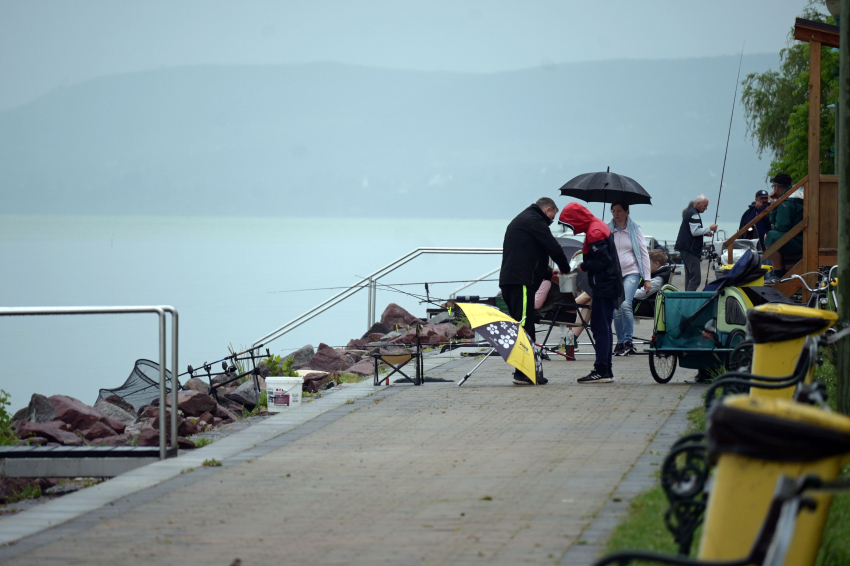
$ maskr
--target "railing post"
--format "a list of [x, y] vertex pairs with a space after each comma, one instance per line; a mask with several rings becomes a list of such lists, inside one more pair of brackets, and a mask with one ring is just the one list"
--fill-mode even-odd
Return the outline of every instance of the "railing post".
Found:
[[372, 278], [370, 277], [368, 281], [367, 294], [368, 295], [367, 302], [367, 331], [371, 328], [373, 324], [372, 319]]
[[373, 326], [376, 322], [376, 312], [377, 290], [377, 281], [372, 281], [370, 291], [372, 299], [371, 300], [371, 323]]

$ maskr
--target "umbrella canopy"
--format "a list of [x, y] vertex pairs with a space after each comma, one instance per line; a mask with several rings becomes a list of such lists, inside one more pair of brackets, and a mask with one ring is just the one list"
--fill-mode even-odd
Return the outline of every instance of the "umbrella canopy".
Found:
[[542, 365], [534, 350], [528, 335], [518, 322], [498, 309], [485, 304], [463, 303], [457, 303], [470, 322], [470, 327], [489, 342], [508, 364], [516, 368], [536, 384], [538, 375], [542, 375]]
[[586, 173], [573, 178], [560, 188], [561, 195], [569, 196], [589, 202], [595, 202], [612, 203], [618, 201], [623, 201], [630, 205], [635, 204], [651, 204], [651, 197], [643, 187], [630, 177], [613, 173], [607, 172]]

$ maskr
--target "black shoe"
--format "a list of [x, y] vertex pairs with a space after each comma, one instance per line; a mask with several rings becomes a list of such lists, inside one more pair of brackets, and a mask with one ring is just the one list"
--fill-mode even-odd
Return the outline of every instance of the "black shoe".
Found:
[[548, 354], [544, 351], [541, 350], [540, 355], [541, 359], [549, 361], [551, 361], [551, 359]]
[[613, 383], [613, 375], [607, 373], [601, 373], [594, 369], [588, 375], [578, 379], [577, 382], [581, 384], [608, 383]]
[[[519, 385], [535, 385], [535, 383], [531, 381], [532, 380], [525, 375], [520, 373], [515, 374], [513, 379], [513, 383]], [[537, 379], [537, 385], [546, 385], [549, 380], [542, 376]]]
[[519, 385], [535, 385], [526, 375], [518, 372], [514, 374], [513, 383]]
[[624, 351], [625, 351], [625, 344], [623, 343], [618, 343], [615, 348], [613, 354], [615, 356], [622, 356]]
[[623, 350], [621, 354], [623, 356], [628, 356], [637, 353], [637, 349], [636, 349], [631, 341], [627, 342], [622, 346], [624, 346]]

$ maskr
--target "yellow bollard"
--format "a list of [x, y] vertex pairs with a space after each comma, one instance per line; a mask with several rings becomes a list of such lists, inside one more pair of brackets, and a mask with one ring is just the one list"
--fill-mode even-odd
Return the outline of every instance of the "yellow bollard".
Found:
[[[850, 458], [850, 418], [811, 406], [775, 398], [755, 398], [740, 395], [726, 398], [710, 415], [707, 435], [709, 458], [716, 462], [699, 550], [698, 558], [708, 560], [730, 560], [746, 556], [766, 515], [779, 474], [796, 478], [805, 474], [816, 474], [825, 481], [834, 480]], [[785, 562], [786, 566], [806, 566], [814, 564], [831, 502], [831, 495], [818, 494], [813, 497], [818, 505], [814, 511], [805, 509], [800, 512], [792, 542]]]
[[[748, 310], [748, 331], [754, 342], [752, 366], [752, 374], [773, 377], [781, 377], [790, 375], [801, 352], [806, 336], [813, 334], [820, 334], [836, 323], [838, 319], [837, 313], [793, 305], [770, 303]], [[794, 393], [794, 387], [779, 389], [762, 389], [753, 387], [749, 394], [754, 397], [776, 397], [791, 400]], [[811, 373], [806, 379], [806, 383], [811, 382]]]

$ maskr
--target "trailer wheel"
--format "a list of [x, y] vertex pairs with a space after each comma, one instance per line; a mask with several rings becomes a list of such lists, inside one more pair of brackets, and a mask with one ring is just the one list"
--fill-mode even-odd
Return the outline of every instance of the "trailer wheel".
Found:
[[734, 349], [727, 355], [726, 367], [727, 371], [741, 371], [750, 372], [752, 366], [753, 344], [752, 342], [744, 339], [733, 345]]
[[661, 384], [666, 384], [672, 379], [677, 367], [677, 357], [673, 354], [660, 354], [656, 351], [650, 353], [649, 360], [649, 365], [650, 371], [655, 381]]

